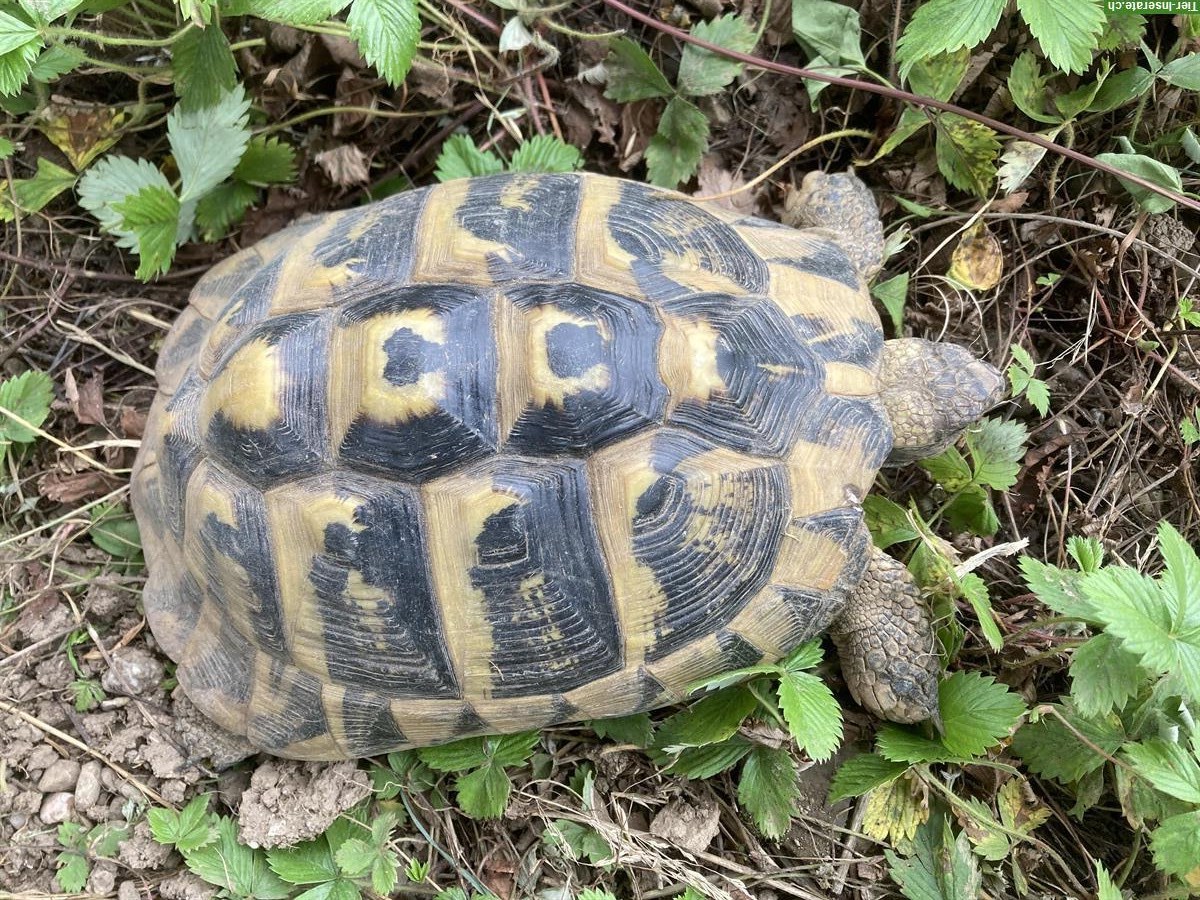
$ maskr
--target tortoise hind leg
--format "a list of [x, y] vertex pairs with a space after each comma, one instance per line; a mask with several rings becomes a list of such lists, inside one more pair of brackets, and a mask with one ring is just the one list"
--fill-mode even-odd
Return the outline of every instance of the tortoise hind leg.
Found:
[[830, 628], [830, 633], [837, 648], [845, 680], [856, 701], [874, 715], [893, 722], [912, 723], [931, 719], [940, 727], [938, 708], [938, 682], [941, 670], [935, 644], [931, 615], [908, 571], [903, 565], [872, 546], [870, 560], [863, 578]]
[[838, 243], [850, 258], [864, 279], [871, 279], [880, 269], [883, 261], [884, 239], [883, 228], [873, 193], [850, 169], [844, 173], [827, 174], [820, 171], [809, 172], [804, 178], [801, 187], [787, 198], [784, 219], [787, 224], [800, 228], [819, 227], [836, 233]]

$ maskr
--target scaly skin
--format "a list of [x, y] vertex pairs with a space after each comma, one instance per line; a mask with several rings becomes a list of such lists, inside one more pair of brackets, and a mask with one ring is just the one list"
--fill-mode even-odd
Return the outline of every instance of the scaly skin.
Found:
[[866, 281], [881, 269], [884, 243], [883, 229], [876, 202], [870, 190], [852, 171], [832, 174], [815, 171], [806, 175], [799, 190], [787, 198], [785, 222], [796, 227], [819, 227], [836, 234], [837, 242], [850, 258]]
[[931, 719], [938, 724], [938, 683], [941, 667], [937, 654], [930, 611], [906, 568], [880, 550], [872, 548], [872, 555], [863, 579], [830, 629], [830, 633], [837, 648], [844, 677], [855, 700], [872, 714], [892, 722], [913, 723]]
[[880, 375], [881, 397], [893, 429], [894, 445], [886, 464], [895, 466], [936, 455], [956, 440], [963, 431], [1003, 399], [1006, 385], [999, 371], [958, 345], [913, 338], [903, 338], [884, 342]]

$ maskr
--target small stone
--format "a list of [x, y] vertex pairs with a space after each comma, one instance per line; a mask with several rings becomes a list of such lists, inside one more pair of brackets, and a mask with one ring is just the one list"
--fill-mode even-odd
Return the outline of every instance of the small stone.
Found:
[[89, 892], [96, 895], [108, 895], [115, 889], [117, 869], [113, 863], [105, 861], [95, 863], [87, 882], [87, 887]]
[[111, 667], [102, 674], [101, 683], [104, 690], [112, 694], [140, 696], [153, 690], [161, 684], [164, 676], [164, 668], [161, 662], [144, 649], [137, 647], [128, 647], [111, 653]]
[[24, 827], [29, 822], [29, 816], [24, 813], [16, 813], [8, 816], [8, 821], [15, 831]]
[[101, 778], [102, 766], [97, 760], [90, 760], [81, 767], [75, 786], [76, 807], [81, 810], [89, 810], [98, 803], [102, 785]]
[[75, 798], [73, 794], [65, 792], [54, 792], [46, 795], [42, 803], [39, 815], [43, 823], [49, 825], [62, 823], [70, 819], [75, 809]]
[[59, 759], [46, 768], [37, 785], [38, 789], [44, 793], [70, 791], [75, 785], [81, 769], [80, 764], [74, 760], [68, 759]]
[[41, 744], [33, 749], [26, 759], [23, 767], [30, 772], [46, 769], [60, 758], [53, 748], [46, 744]]
[[118, 885], [117, 896], [118, 900], [142, 900], [142, 895], [135, 881], [127, 880]]

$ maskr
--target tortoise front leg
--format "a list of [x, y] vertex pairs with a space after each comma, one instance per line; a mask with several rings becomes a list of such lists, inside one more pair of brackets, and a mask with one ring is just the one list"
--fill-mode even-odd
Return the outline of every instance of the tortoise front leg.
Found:
[[898, 723], [913, 723], [931, 719], [940, 727], [938, 708], [938, 683], [941, 669], [936, 651], [931, 614], [910, 574], [902, 564], [876, 548], [871, 547], [871, 556], [865, 575], [830, 628], [830, 633], [838, 650], [843, 674], [853, 696], [860, 705], [878, 717]]

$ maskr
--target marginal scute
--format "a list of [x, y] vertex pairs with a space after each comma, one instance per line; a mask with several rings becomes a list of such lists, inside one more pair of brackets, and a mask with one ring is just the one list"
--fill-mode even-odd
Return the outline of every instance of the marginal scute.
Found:
[[427, 577], [418, 493], [411, 488], [362, 476], [344, 476], [334, 491], [319, 477], [299, 485], [286, 487], [269, 499], [274, 530], [288, 533], [288, 554], [278, 561], [291, 604], [285, 603], [292, 653], [302, 669], [312, 660], [314, 673], [346, 687], [373, 690], [389, 697], [457, 697], [459, 692], [451, 669], [437, 606]]
[[265, 651], [283, 659], [286, 652], [277, 570], [273, 558], [272, 539], [262, 493], [205, 460], [190, 480], [184, 501], [188, 511], [183, 549], [188, 566], [205, 585], [211, 603], [239, 633]]

